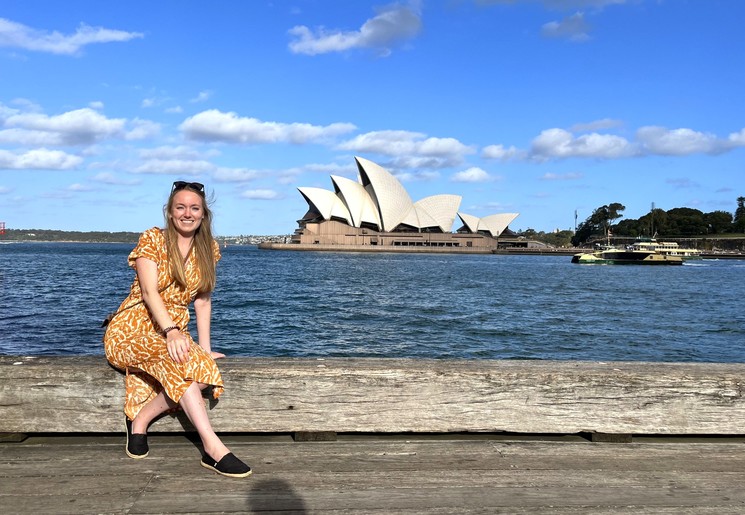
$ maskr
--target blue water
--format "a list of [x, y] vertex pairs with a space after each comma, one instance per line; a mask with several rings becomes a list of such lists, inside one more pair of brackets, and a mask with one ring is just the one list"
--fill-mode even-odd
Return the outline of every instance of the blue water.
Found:
[[[376, 357], [671, 361], [716, 362], [745, 362], [745, 260], [703, 260], [676, 267], [572, 265], [568, 256], [428, 255], [262, 251], [249, 245], [224, 248], [213, 302], [212, 347], [231, 356]], [[132, 244], [13, 243], [0, 245], [0, 354], [41, 355], [102, 354], [100, 321], [125, 297], [134, 274], [125, 262]]]

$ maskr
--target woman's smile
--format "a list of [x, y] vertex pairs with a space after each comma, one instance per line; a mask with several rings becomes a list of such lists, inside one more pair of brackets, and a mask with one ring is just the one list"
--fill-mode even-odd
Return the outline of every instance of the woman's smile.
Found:
[[170, 214], [175, 224], [177, 230], [185, 236], [191, 236], [199, 227], [203, 218], [203, 200], [201, 196], [189, 190], [183, 190], [176, 193], [173, 199], [173, 206]]

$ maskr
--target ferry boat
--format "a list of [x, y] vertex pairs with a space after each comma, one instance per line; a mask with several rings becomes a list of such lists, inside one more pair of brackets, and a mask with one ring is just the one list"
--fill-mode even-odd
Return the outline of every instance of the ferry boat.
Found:
[[575, 254], [572, 258], [571, 262], [581, 264], [630, 264], [653, 265], [683, 265], [683, 258], [680, 256], [663, 254], [652, 250], [646, 250], [636, 249], [632, 246], [624, 249], [605, 247], [591, 252]]
[[636, 250], [653, 251], [663, 255], [674, 256], [679, 256], [684, 259], [701, 259], [701, 251], [697, 249], [680, 247], [677, 242], [666, 242], [658, 241], [654, 239], [643, 241], [637, 241], [631, 247]]

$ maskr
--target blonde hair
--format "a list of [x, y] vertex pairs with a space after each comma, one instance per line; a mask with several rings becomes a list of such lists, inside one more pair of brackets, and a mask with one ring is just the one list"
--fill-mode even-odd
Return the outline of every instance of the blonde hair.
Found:
[[198, 194], [202, 200], [203, 218], [200, 225], [195, 233], [190, 252], [194, 252], [198, 269], [200, 273], [200, 281], [197, 289], [199, 293], [213, 292], [216, 282], [216, 265], [214, 255], [214, 240], [212, 234], [212, 213], [210, 209], [203, 189], [196, 189], [189, 184], [183, 187], [173, 189], [164, 208], [164, 213], [166, 225], [165, 232], [167, 252], [172, 277], [179, 286], [186, 288], [187, 284], [183, 258], [178, 247], [178, 234], [172, 219], [171, 211], [176, 193], [185, 190]]

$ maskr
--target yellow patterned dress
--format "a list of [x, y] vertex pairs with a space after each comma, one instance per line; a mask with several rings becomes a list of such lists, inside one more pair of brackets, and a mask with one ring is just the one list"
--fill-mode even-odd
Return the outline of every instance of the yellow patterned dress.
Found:
[[[108, 326], [103, 340], [107, 359], [113, 366], [126, 372], [126, 395], [124, 411], [130, 419], [134, 419], [141, 409], [163, 389], [169, 398], [178, 402], [193, 381], [214, 386], [213, 395], [216, 399], [223, 391], [222, 377], [213, 358], [193, 340], [187, 329], [190, 316], [188, 306], [195, 299], [200, 276], [194, 253], [190, 253], [185, 267], [188, 288], [184, 289], [172, 282], [164, 234], [159, 228], [155, 227], [141, 234], [138, 244], [128, 257], [129, 265], [134, 268], [136, 258], [141, 257], [154, 261], [158, 268], [158, 289], [166, 288], [160, 294], [174, 323], [179, 326], [190, 342], [189, 360], [182, 364], [174, 362], [167, 352], [166, 341], [143, 302], [139, 281], [136, 276], [129, 295], [119, 307], [120, 313], [115, 316]], [[219, 245], [213, 241], [215, 263], [220, 259]]]

